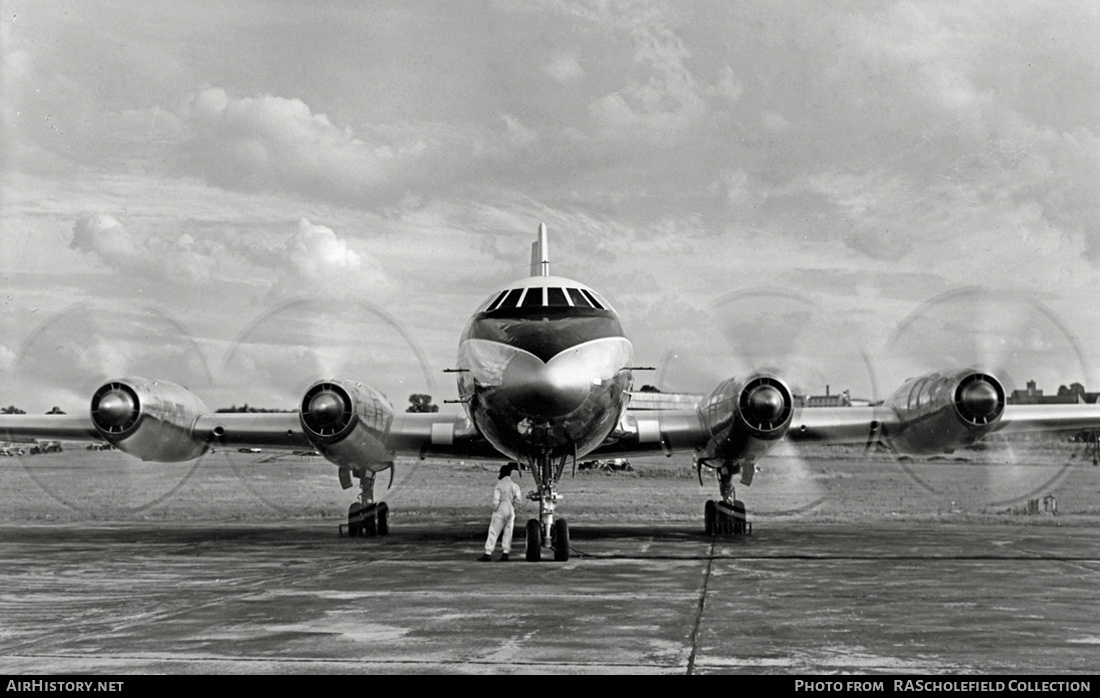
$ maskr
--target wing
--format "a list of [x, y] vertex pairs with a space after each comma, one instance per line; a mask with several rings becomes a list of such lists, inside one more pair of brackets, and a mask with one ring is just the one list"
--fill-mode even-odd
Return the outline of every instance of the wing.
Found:
[[12, 442], [31, 442], [39, 439], [77, 441], [102, 440], [89, 415], [23, 415], [0, 415], [0, 439]]
[[94, 393], [88, 415], [0, 415], [0, 437], [8, 441], [32, 441], [38, 439], [107, 441], [127, 453], [147, 461], [176, 462], [198, 457], [213, 447], [244, 447], [281, 450], [317, 450], [329, 460], [347, 469], [387, 469], [397, 456], [457, 455], [467, 457], [499, 457], [464, 415], [395, 413], [384, 396], [365, 385], [339, 380], [319, 381], [307, 391], [298, 413], [214, 413], [186, 388], [171, 383], [137, 378], [110, 380]]
[[1100, 428], [1100, 404], [1048, 404], [1044, 405], [1006, 405], [999, 430], [1009, 433], [1043, 431], [1077, 431]]
[[662, 410], [627, 413], [611, 440], [596, 453], [641, 454], [662, 452], [669, 454], [682, 451], [705, 453], [715, 436], [738, 441], [756, 437], [768, 441], [777, 441], [782, 438], [797, 442], [830, 443], [864, 443], [882, 433], [894, 433], [900, 426], [899, 416], [892, 410], [881, 407], [850, 407], [846, 408], [793, 408], [789, 425], [781, 434], [761, 434], [748, 422], [734, 418], [712, 430], [697, 409]]
[[[433, 413], [394, 413], [388, 427], [377, 432], [384, 460], [391, 460], [397, 456], [449, 455], [471, 457], [500, 457], [498, 453], [481, 437], [465, 415]], [[285, 450], [313, 449], [317, 446], [315, 434], [308, 434], [298, 413], [260, 413], [242, 414], [217, 413], [203, 415], [196, 421], [193, 431], [197, 438], [206, 438], [213, 444], [228, 447], [254, 447]], [[338, 442], [331, 439], [327, 446], [334, 447]]]
[[803, 443], [868, 444], [883, 443], [896, 452], [912, 454], [945, 453], [971, 444], [990, 434], [1047, 431], [1079, 431], [1100, 428], [1100, 404], [1006, 405], [1004, 387], [991, 375], [971, 369], [931, 373], [908, 381], [881, 405], [864, 407], [797, 408], [789, 390], [778, 377], [760, 374], [745, 380], [729, 379], [689, 408], [628, 411], [607, 443], [597, 450], [601, 453], [630, 454], [691, 452], [698, 462], [739, 464], [752, 463], [782, 439]]

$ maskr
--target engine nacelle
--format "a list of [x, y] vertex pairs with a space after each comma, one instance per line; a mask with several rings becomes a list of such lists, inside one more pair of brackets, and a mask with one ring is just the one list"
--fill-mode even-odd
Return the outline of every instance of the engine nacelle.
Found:
[[783, 437], [789, 428], [793, 417], [793, 398], [788, 386], [779, 378], [765, 374], [757, 374], [746, 380], [735, 378], [726, 380], [713, 390], [698, 406], [699, 418], [709, 436], [706, 452], [710, 458], [732, 461], [748, 458], [752, 460], [761, 455], [777, 440]]
[[899, 451], [915, 454], [941, 453], [972, 444], [997, 428], [1006, 404], [1004, 387], [996, 377], [971, 368], [952, 372], [935, 372], [909, 380], [884, 403], [898, 414], [900, 426], [885, 438]]
[[385, 470], [391, 466], [393, 458], [386, 441], [393, 418], [393, 408], [384, 395], [367, 385], [351, 381], [334, 379], [317, 381], [306, 391], [300, 404], [299, 415], [304, 433], [313, 446], [331, 462], [353, 470], [368, 469], [375, 471]]
[[169, 382], [135, 378], [122, 378], [107, 382], [94, 393], [90, 406], [92, 422], [103, 439], [125, 452], [147, 461], [178, 462], [198, 457], [207, 450], [208, 445], [205, 439], [196, 438], [193, 427], [200, 416], [208, 411], [203, 402], [186, 388]]

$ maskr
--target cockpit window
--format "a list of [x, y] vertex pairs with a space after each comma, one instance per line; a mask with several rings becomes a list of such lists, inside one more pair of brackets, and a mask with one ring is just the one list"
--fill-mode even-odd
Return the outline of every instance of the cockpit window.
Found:
[[581, 289], [581, 293], [583, 293], [585, 297], [589, 299], [594, 307], [600, 309], [605, 309], [603, 304], [596, 298], [594, 294], [585, 289]]
[[540, 307], [544, 305], [543, 298], [543, 293], [544, 289], [540, 287], [529, 287], [527, 292], [521, 303], [522, 307], [527, 308], [536, 307]]
[[494, 309], [499, 308], [515, 307], [518, 303], [519, 299], [523, 289], [515, 288], [508, 291], [505, 297], [498, 304]]
[[570, 305], [563, 289], [558, 287], [547, 287], [547, 305], [553, 307], [567, 307]]
[[577, 315], [581, 317], [595, 317], [614, 312], [610, 305], [595, 292], [585, 288], [556, 286], [522, 286], [501, 291], [487, 300], [478, 311], [479, 316], [487, 315], [498, 318], [509, 317], [520, 318], [569, 315]]
[[592, 303], [583, 295], [581, 293], [581, 289], [575, 288], [569, 288], [565, 289], [573, 303], [574, 306], [581, 307], [593, 307]]
[[507, 293], [507, 291], [501, 291], [501, 292], [487, 299], [478, 310], [478, 312], [482, 312], [491, 308], [496, 308]]

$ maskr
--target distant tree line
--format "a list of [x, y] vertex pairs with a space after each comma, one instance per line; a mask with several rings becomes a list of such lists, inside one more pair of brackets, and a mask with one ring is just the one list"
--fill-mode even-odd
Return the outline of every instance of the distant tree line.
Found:
[[1074, 382], [1068, 386], [1064, 385], [1060, 385], [1057, 392], [1058, 396], [1075, 395], [1083, 398], [1087, 392], [1082, 383]]
[[[10, 406], [0, 408], [0, 414], [26, 414], [25, 410], [23, 410], [13, 405], [8, 405]], [[50, 415], [63, 415], [67, 412], [62, 411], [58, 406], [54, 406], [45, 414]]]
[[410, 405], [406, 411], [410, 413], [434, 413], [439, 411], [439, 406], [432, 403], [432, 396], [427, 394], [413, 394], [409, 396]]
[[251, 406], [246, 403], [239, 406], [234, 405], [228, 408], [218, 408], [215, 413], [289, 413], [296, 412], [296, 409], [263, 408]]

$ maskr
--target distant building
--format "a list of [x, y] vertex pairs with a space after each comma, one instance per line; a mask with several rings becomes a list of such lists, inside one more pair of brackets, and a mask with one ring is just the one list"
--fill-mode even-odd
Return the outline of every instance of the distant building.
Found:
[[[633, 411], [685, 409], [696, 407], [705, 396], [700, 394], [682, 393], [668, 393], [651, 390], [631, 391], [630, 396], [629, 409]], [[792, 394], [793, 407], [836, 407], [869, 406], [873, 403], [869, 399], [851, 398], [849, 390], [845, 390], [838, 394], [831, 394], [828, 384], [824, 395], [807, 395]]]
[[696, 394], [678, 393], [669, 393], [649, 391], [632, 391], [630, 394], [629, 409], [633, 411], [686, 409], [696, 407], [704, 396]]
[[1078, 393], [1059, 395], [1044, 395], [1043, 390], [1037, 389], [1035, 380], [1028, 380], [1025, 390], [1014, 390], [1007, 400], [1008, 404], [1078, 404], [1086, 402], [1088, 393], [1083, 395]]
[[848, 389], [839, 394], [835, 395], [830, 393], [830, 386], [826, 384], [826, 391], [824, 395], [813, 395], [804, 397], [804, 406], [812, 408], [821, 407], [850, 407], [852, 403]]

